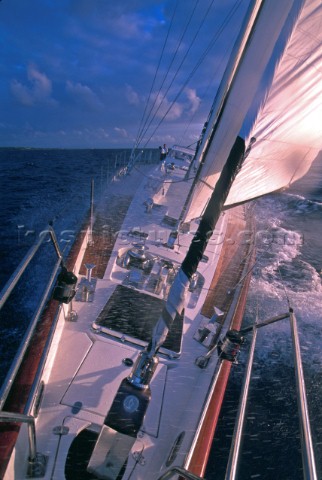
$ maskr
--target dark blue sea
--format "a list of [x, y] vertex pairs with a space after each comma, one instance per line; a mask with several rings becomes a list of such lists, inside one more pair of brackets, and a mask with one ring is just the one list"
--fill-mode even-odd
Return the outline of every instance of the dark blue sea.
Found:
[[[244, 324], [251, 325], [257, 317], [259, 322], [288, 311], [289, 304], [294, 310], [297, 319], [315, 454], [318, 474], [317, 478], [322, 478], [322, 318], [322, 288], [321, 283], [322, 263], [322, 156], [321, 153], [307, 175], [283, 193], [273, 194], [259, 200], [255, 204], [257, 259], [252, 277]], [[292, 343], [288, 319], [259, 329], [244, 433], [238, 480], [260, 479], [297, 480], [303, 479], [299, 423], [297, 408]], [[238, 365], [234, 367], [227, 392], [218, 430], [214, 442], [206, 479], [225, 478], [225, 470], [234, 424], [234, 419], [238, 406], [238, 399], [245, 368], [246, 354], [251, 338], [247, 342], [241, 353]]]
[[[318, 473], [318, 478], [322, 478], [322, 367], [321, 344], [322, 291], [321, 282], [322, 260], [322, 155], [306, 177], [285, 192], [268, 196], [256, 202], [254, 212], [256, 223], [257, 262], [252, 272], [251, 284], [244, 324], [251, 324], [257, 316], [258, 322], [287, 311], [289, 302], [297, 315], [301, 347]], [[53, 223], [60, 246], [66, 256], [89, 207], [91, 178], [94, 179], [96, 201], [104, 194], [114, 171], [125, 163], [129, 152], [124, 150], [9, 149], [0, 149], [0, 184], [1, 206], [0, 255], [1, 259], [0, 282], [1, 289], [26, 253], [39, 237], [46, 234], [49, 222]], [[295, 480], [303, 478], [291, 339], [288, 321], [284, 320], [259, 330], [239, 473], [239, 479]], [[19, 282], [18, 288], [0, 315], [0, 383], [3, 381], [31, 317], [35, 297], [40, 297], [46, 282], [43, 272], [56, 262], [52, 246], [45, 240], [39, 251], [39, 255], [33, 264], [33, 274], [26, 272]], [[230, 380], [206, 476], [208, 480], [225, 478], [225, 469], [243, 375], [249, 341], [246, 341]]]

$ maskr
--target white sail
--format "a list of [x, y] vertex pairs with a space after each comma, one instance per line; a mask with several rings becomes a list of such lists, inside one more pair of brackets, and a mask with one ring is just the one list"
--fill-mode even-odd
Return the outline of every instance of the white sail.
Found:
[[307, 172], [322, 146], [322, 5], [321, 0], [308, 0], [305, 5], [290, 39], [288, 46], [274, 75], [274, 80], [266, 101], [259, 114], [251, 135], [255, 136], [257, 140], [244, 164], [230, 192], [226, 205], [230, 205], [242, 202], [285, 187], [297, 180]]
[[[322, 132], [310, 133], [310, 121], [306, 121], [308, 113], [312, 118], [321, 118], [321, 101], [317, 96], [322, 87], [320, 76], [313, 67], [307, 68], [303, 65], [313, 62], [318, 66], [320, 61], [318, 51], [321, 47], [321, 29], [318, 25], [319, 19], [311, 19], [310, 11], [322, 9], [320, 0], [290, 1], [267, 0], [263, 5], [226, 100], [218, 122], [214, 126], [214, 134], [203, 160], [204, 164], [185, 216], [185, 221], [199, 217], [219, 177], [220, 172], [227, 159], [231, 146], [242, 128], [245, 118], [263, 79], [264, 73], [275, 45], [279, 38], [286, 22], [292, 16], [295, 27], [291, 36], [291, 40], [280, 61], [274, 77], [271, 93], [263, 95], [268, 99], [258, 118], [255, 130], [251, 135], [256, 136], [257, 141], [237, 178], [226, 203], [230, 206], [281, 188], [303, 175], [308, 169], [314, 159], [319, 148], [317, 138]], [[301, 123], [303, 143], [297, 142]], [[315, 145], [306, 141], [311, 137], [315, 137]], [[276, 137], [276, 143], [268, 141]], [[284, 149], [280, 152], [279, 148], [282, 143]], [[305, 130], [309, 131], [309, 135], [304, 135]], [[294, 21], [295, 16], [299, 16], [298, 21]], [[316, 105], [311, 105], [313, 98]], [[293, 131], [294, 125], [298, 130]], [[309, 34], [309, 38], [302, 37]], [[277, 160], [271, 161], [271, 157]]]

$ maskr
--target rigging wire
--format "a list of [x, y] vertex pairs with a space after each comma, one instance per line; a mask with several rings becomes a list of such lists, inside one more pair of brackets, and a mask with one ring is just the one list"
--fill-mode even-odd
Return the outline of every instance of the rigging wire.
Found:
[[[214, 0], [212, 0], [205, 13], [196, 32], [177, 69], [171, 81], [163, 95], [162, 99], [153, 115], [153, 116], [144, 132], [142, 133], [141, 140], [144, 134], [146, 133], [152, 122], [156, 116], [161, 106], [164, 99], [166, 99], [168, 93], [173, 84], [183, 65], [195, 42], [197, 37], [200, 32], [203, 25], [209, 13], [214, 2]], [[197, 0], [194, 8], [191, 14], [188, 22], [180, 40], [180, 45], [182, 41], [195, 12], [197, 6], [200, 0]], [[173, 61], [172, 61], [170, 66], [166, 75], [167, 76], [172, 65]], [[163, 82], [159, 90], [163, 87], [164, 82]], [[175, 53], [176, 56], [178, 48]], [[159, 91], [158, 96], [160, 92]], [[174, 61], [174, 56], [173, 59]]]
[[[194, 15], [198, 4], [200, 0], [196, 0], [196, 2], [187, 22], [176, 48], [166, 72], [160, 86], [158, 93], [157, 93], [152, 106], [150, 110], [149, 114], [144, 125], [145, 131], [143, 128], [138, 142], [141, 142], [148, 129], [153, 121], [163, 102], [166, 97], [167, 90], [163, 96], [156, 110], [153, 114], [152, 118], [150, 118], [153, 110], [161, 94], [161, 91], [168, 76], [169, 76], [171, 68], [181, 46], [184, 37], [186, 33]], [[150, 117], [149, 125], [146, 127], [147, 122]]]
[[147, 110], [148, 105], [149, 105], [153, 90], [158, 74], [167, 43], [169, 38], [170, 32], [172, 30], [173, 22], [178, 5], [178, 0], [177, 0], [175, 6], [170, 22], [166, 37], [163, 45], [161, 53], [156, 70], [154, 76], [149, 93], [148, 97], [142, 117], [140, 123], [137, 136], [135, 145], [133, 151], [139, 144], [141, 135], [144, 128], [154, 105], [152, 106], [143, 126], [142, 126]]
[[[188, 121], [179, 141], [179, 143], [181, 142], [182, 143], [184, 138], [186, 138], [187, 132], [197, 113], [197, 108], [196, 110], [192, 116], [189, 121]], [[208, 84], [204, 90], [204, 92], [200, 96], [201, 101], [203, 101], [210, 90], [212, 88], [214, 89], [213, 85], [214, 83], [215, 78], [210, 78]], [[221, 72], [223, 64], [225, 58], [226, 59], [229, 54], [229, 52], [230, 46], [227, 44], [224, 52], [222, 52], [221, 59], [218, 65], [219, 72], [220, 70]], [[189, 147], [194, 144], [197, 144], [199, 140], [197, 140], [187, 147]]]
[[232, 8], [225, 18], [219, 29], [216, 33], [212, 38], [208, 45], [201, 56], [200, 56], [198, 61], [188, 76], [186, 80], [182, 85], [177, 94], [164, 114], [145, 143], [143, 148], [145, 148], [166, 117], [181, 94], [199, 67], [211, 50], [218, 39], [241, 4], [242, 0], [237, 0]]

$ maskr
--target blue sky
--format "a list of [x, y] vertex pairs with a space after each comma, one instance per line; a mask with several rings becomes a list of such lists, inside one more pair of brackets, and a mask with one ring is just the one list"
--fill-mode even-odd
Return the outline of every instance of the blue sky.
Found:
[[[154, 108], [142, 131], [140, 146], [154, 147], [165, 142], [170, 145], [176, 143], [190, 144], [196, 140], [206, 119], [239, 23], [248, 4], [248, 0], [56, 0], [1, 0], [0, 5], [1, 72], [0, 79], [0, 146], [112, 148], [133, 146], [138, 135], [143, 114], [149, 112], [154, 103]], [[228, 24], [225, 20], [233, 8], [237, 9]], [[223, 22], [225, 27], [219, 36]]]

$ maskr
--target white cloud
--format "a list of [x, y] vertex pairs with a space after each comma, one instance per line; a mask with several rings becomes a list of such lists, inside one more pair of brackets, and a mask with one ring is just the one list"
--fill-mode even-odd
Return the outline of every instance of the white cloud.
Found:
[[171, 102], [166, 96], [165, 98], [161, 95], [154, 94], [152, 101], [155, 102], [154, 108], [155, 116], [158, 118], [163, 118], [167, 121], [171, 121], [179, 119], [182, 117], [183, 113], [189, 111], [189, 113], [194, 114], [198, 109], [200, 105], [201, 101], [197, 94], [195, 89], [187, 88], [185, 90], [186, 97], [188, 98], [189, 104], [186, 102], [181, 103], [177, 101]]
[[11, 92], [20, 103], [27, 106], [31, 106], [37, 103], [44, 102], [55, 102], [51, 97], [52, 91], [52, 83], [50, 79], [43, 73], [38, 70], [36, 66], [32, 64], [28, 66], [27, 75], [29, 83], [26, 85], [20, 82], [15, 79], [11, 81]]
[[128, 138], [128, 133], [126, 129], [117, 127], [114, 127], [114, 130], [123, 138]]
[[198, 97], [195, 89], [187, 88], [185, 89], [185, 93], [191, 105], [190, 112], [193, 114], [197, 111], [200, 105], [201, 101], [200, 97]]
[[52, 82], [45, 74], [40, 72], [34, 65], [30, 65], [28, 69], [28, 78], [33, 84], [33, 88], [35, 96], [40, 99], [42, 98], [46, 98], [50, 96], [52, 92]]
[[126, 97], [131, 105], [139, 105], [140, 101], [138, 93], [129, 85], [126, 85]]
[[109, 138], [110, 135], [109, 134], [104, 128], [100, 128], [99, 127], [97, 136], [101, 139], [105, 139]]
[[87, 107], [93, 110], [98, 110], [103, 108], [103, 104], [98, 97], [91, 88], [87, 86], [80, 83], [74, 83], [70, 81], [66, 81], [66, 90], [71, 96], [76, 103], [80, 103], [82, 107], [83, 106]]
[[167, 98], [160, 95], [158, 97], [156, 93], [152, 97], [153, 102], [155, 102], [155, 106], [153, 111], [154, 111], [157, 118], [163, 118], [163, 116], [165, 120], [175, 120], [181, 117], [183, 111], [183, 107], [180, 103], [176, 102], [170, 102]]
[[22, 104], [28, 106], [30, 106], [34, 104], [34, 100], [32, 94], [28, 88], [16, 80], [14, 78], [11, 83], [11, 91], [15, 98]]
[[118, 35], [124, 38], [135, 38], [140, 37], [141, 33], [142, 20], [141, 20], [140, 16], [133, 14], [123, 14], [117, 18], [113, 23], [114, 28]]

